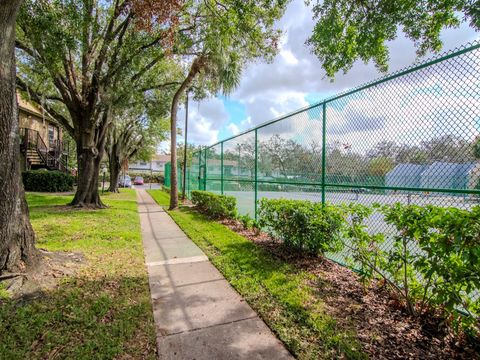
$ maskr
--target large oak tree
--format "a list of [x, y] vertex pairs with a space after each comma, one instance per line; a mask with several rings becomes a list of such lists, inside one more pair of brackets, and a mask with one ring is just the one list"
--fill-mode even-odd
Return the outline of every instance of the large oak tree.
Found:
[[29, 221], [28, 210], [24, 195], [23, 185], [21, 181], [19, 137], [18, 109], [15, 86], [15, 20], [21, 0], [0, 1], [0, 134], [0, 273], [7, 271], [14, 272], [23, 269], [25, 265], [31, 265], [37, 260], [37, 253], [34, 247], [34, 233]]
[[111, 1], [89, 0], [48, 0], [42, 1], [28, 0], [22, 8], [18, 21], [18, 37], [16, 43], [20, 72], [17, 85], [34, 100], [41, 104], [50, 115], [59, 121], [76, 142], [78, 169], [78, 187], [71, 205], [95, 207], [103, 207], [98, 192], [98, 176], [107, 138], [107, 134], [118, 99], [117, 87], [126, 82], [133, 88], [144, 89], [144, 78], [150, 76], [163, 61], [170, 36], [171, 23], [175, 20], [170, 16], [176, 11], [176, 0], [162, 1], [153, 27], [147, 31], [143, 30], [143, 20], [137, 13], [142, 5], [142, 1], [116, 0]]

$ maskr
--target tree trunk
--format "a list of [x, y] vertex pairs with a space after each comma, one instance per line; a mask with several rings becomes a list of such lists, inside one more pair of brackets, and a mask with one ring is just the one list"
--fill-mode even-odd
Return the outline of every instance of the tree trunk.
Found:
[[171, 181], [170, 198], [170, 204], [169, 209], [172, 210], [178, 208], [178, 195], [177, 172], [177, 143], [176, 139], [177, 129], [177, 118], [178, 104], [181, 96], [191, 84], [195, 77], [205, 65], [205, 58], [201, 57], [197, 57], [193, 62], [187, 76], [173, 97], [171, 109], [171, 159], [171, 173], [170, 177]]
[[105, 136], [94, 142], [94, 145], [84, 146], [82, 144], [89, 144], [88, 137], [85, 135], [89, 133], [84, 131], [77, 140], [77, 151], [78, 177], [77, 190], [73, 199], [70, 205], [79, 207], [98, 208], [107, 208], [100, 199], [98, 187], [100, 167], [100, 163], [103, 156], [105, 145]]
[[121, 164], [119, 159], [117, 155], [116, 156], [115, 147], [109, 157], [109, 164], [110, 180], [109, 191], [112, 192], [117, 193], [119, 192], [118, 187], [118, 181], [120, 173], [121, 168]]
[[169, 209], [172, 210], [178, 208], [178, 195], [177, 172], [177, 165], [176, 167], [177, 159], [176, 139], [177, 127], [176, 122], [178, 106], [178, 97], [174, 96], [174, 98], [172, 102], [171, 121], [171, 167], [170, 182], [171, 186], [170, 193], [170, 204]]
[[21, 180], [18, 111], [16, 95], [15, 72], [15, 20], [21, 0], [0, 1], [0, 52], [0, 182], [0, 273], [5, 271], [14, 272], [19, 270], [23, 271], [25, 266], [35, 265], [39, 258], [38, 253], [34, 246], [35, 236], [29, 220], [28, 208], [25, 198], [23, 184]]

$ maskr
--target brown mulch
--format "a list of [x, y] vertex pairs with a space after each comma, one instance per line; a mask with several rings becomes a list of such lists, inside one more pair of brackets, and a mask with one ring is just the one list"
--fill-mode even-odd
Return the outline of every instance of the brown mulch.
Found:
[[238, 221], [223, 220], [222, 223], [276, 256], [302, 270], [308, 271], [316, 275], [316, 280], [309, 284], [315, 291], [317, 295], [325, 304], [326, 311], [336, 319], [338, 326], [344, 329], [352, 329], [356, 332], [365, 352], [373, 359], [480, 359], [480, 353], [479, 344], [473, 344], [461, 336], [455, 337], [440, 315], [431, 313], [417, 317], [409, 316], [405, 311], [403, 304], [397, 300], [384, 284], [379, 282], [366, 286], [360, 280], [359, 276], [353, 271], [330, 260], [292, 250], [286, 247], [282, 243], [265, 233], [256, 233], [250, 229], [246, 230]]

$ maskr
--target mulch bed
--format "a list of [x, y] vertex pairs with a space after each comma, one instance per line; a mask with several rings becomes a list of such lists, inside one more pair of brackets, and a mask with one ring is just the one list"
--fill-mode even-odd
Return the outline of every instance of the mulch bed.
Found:
[[473, 344], [461, 336], [455, 337], [450, 329], [446, 326], [443, 318], [438, 314], [431, 313], [418, 317], [409, 316], [402, 305], [383, 283], [379, 282], [366, 286], [359, 280], [359, 276], [354, 272], [330, 260], [292, 250], [286, 247], [282, 243], [263, 232], [258, 234], [249, 229], [245, 230], [239, 221], [224, 220], [222, 223], [276, 256], [302, 270], [308, 271], [316, 275], [316, 280], [309, 284], [325, 304], [326, 311], [337, 320], [338, 326], [344, 329], [354, 329], [357, 334], [365, 352], [373, 359], [480, 359], [480, 353], [479, 344]]

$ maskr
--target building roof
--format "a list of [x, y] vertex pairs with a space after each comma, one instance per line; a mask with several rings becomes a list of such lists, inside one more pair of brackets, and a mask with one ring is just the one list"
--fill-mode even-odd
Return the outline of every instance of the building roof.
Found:
[[438, 161], [431, 164], [422, 174], [422, 176], [442, 176], [440, 177], [449, 176], [468, 176], [471, 170], [475, 167], [475, 163], [454, 163], [442, 162]]
[[152, 161], [160, 161], [169, 162], [170, 160], [171, 155], [169, 154], [157, 154], [152, 157]]
[[17, 92], [17, 100], [19, 109], [30, 114], [31, 115], [36, 116], [41, 118], [45, 117], [45, 119], [51, 122], [57, 122], [52, 118], [47, 114], [48, 113], [42, 111], [41, 107], [32, 101], [28, 101], [23, 98], [19, 92]]
[[423, 165], [407, 163], [401, 163], [403, 164], [398, 164], [397, 166], [387, 173], [387, 177], [391, 177], [393, 178], [405, 176], [413, 177], [420, 176], [428, 167], [428, 165]]

